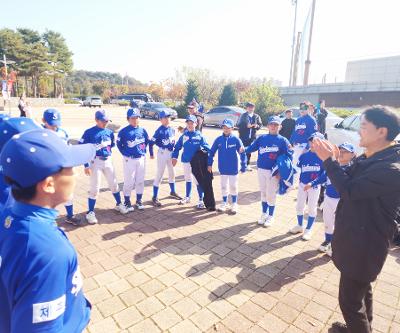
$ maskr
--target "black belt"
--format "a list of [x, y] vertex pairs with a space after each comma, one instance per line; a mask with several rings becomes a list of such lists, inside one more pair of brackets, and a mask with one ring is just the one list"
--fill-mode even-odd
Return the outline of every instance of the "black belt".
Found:
[[94, 157], [100, 160], [105, 161], [109, 159], [111, 157], [98, 156]]

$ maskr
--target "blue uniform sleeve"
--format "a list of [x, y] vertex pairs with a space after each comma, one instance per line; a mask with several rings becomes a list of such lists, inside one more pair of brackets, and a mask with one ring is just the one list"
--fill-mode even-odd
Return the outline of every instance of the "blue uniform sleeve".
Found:
[[149, 146], [149, 153], [152, 158], [154, 155], [154, 153], [152, 141], [149, 137], [149, 136], [146, 130], [144, 129], [145, 144]]
[[[93, 143], [90, 140], [90, 138], [88, 130], [86, 130], [83, 134], [80, 140], [79, 139], [79, 144]], [[84, 166], [85, 168], [89, 168], [89, 163], [85, 163]]]
[[115, 137], [113, 132], [111, 130], [110, 136], [111, 142], [111, 146], [110, 146], [111, 148], [115, 147]]
[[[239, 138], [237, 138], [237, 144], [236, 149], [240, 156], [240, 160], [241, 170], [244, 170], [246, 167], [247, 161], [247, 157], [244, 148], [244, 146], [241, 139]], [[242, 153], [241, 151], [242, 149]]]
[[303, 159], [304, 154], [303, 154], [301, 155], [300, 155], [297, 165], [298, 169], [299, 167], [300, 169], [303, 164], [303, 161], [304, 157]]
[[297, 119], [295, 122], [295, 125], [289, 140], [289, 141], [292, 145], [294, 142], [294, 138], [296, 134], [296, 129], [295, 131], [296, 126], [298, 123]]
[[259, 138], [257, 138], [252, 144], [245, 149], [246, 154], [247, 153], [250, 153], [255, 151], [258, 150], [259, 146]]
[[311, 182], [311, 185], [314, 187], [323, 184], [327, 182], [327, 176], [326, 172], [322, 169], [321, 169], [320, 173], [318, 177], [319, 178], [317, 178]]
[[284, 154], [290, 157], [292, 157], [293, 153], [293, 151], [290, 143], [285, 137], [281, 137], [283, 138], [282, 143], [282, 154]]
[[316, 120], [312, 117], [310, 117], [309, 122], [307, 127], [308, 133], [308, 137], [312, 135], [313, 133], [317, 132], [318, 128]]
[[179, 155], [179, 151], [182, 149], [183, 145], [183, 136], [185, 135], [181, 135], [178, 140], [176, 144], [172, 154], [172, 158], [177, 159]]
[[217, 138], [214, 142], [209, 152], [208, 153], [208, 166], [212, 166], [214, 157], [216, 152], [218, 148], [219, 140], [219, 138]]
[[122, 129], [118, 134], [117, 139], [117, 147], [121, 154], [122, 154], [124, 146], [123, 133], [124, 133]]
[[202, 134], [201, 137], [200, 147], [208, 152], [210, 152], [210, 148], [211, 149], [209, 145], [206, 141], [205, 137]]
[[64, 315], [66, 306], [66, 294], [72, 291], [67, 289], [66, 278], [68, 275], [68, 264], [60, 257], [53, 254], [43, 253], [34, 257], [32, 261], [28, 261], [27, 267], [21, 267], [25, 274], [22, 279], [19, 280], [18, 291], [15, 295], [15, 303], [11, 320], [11, 332], [22, 332], [26, 333], [43, 332], [63, 332]]

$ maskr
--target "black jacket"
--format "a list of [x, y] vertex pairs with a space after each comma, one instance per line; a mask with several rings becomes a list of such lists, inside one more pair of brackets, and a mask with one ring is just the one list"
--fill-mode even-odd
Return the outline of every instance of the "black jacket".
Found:
[[283, 136], [289, 140], [294, 130], [295, 126], [295, 120], [292, 118], [286, 118], [282, 121], [281, 126], [282, 126], [280, 132], [279, 130], [279, 134]]
[[[256, 136], [256, 132], [262, 127], [262, 123], [261, 118], [258, 114], [252, 113], [254, 114], [250, 117], [248, 112], [244, 112], [239, 119], [238, 123], [239, 137], [242, 141], [244, 145], [244, 146], [248, 146], [255, 140]], [[256, 124], [256, 128], [247, 128], [248, 123], [252, 124]]]
[[375, 280], [380, 272], [386, 259], [390, 245], [396, 229], [396, 218], [400, 211], [400, 143], [385, 149], [368, 158], [363, 155], [357, 158], [352, 166], [346, 171], [342, 170], [338, 163], [329, 159], [324, 162], [324, 167], [330, 180], [340, 194], [340, 200], [336, 210], [335, 229], [332, 243], [333, 251], [333, 262], [342, 274], [352, 279], [365, 282], [370, 282]]

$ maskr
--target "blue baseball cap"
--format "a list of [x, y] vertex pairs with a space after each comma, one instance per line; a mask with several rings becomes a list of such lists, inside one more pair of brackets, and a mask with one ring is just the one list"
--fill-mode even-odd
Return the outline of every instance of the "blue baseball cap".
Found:
[[233, 128], [234, 126], [234, 122], [230, 119], [225, 119], [222, 124], [222, 126], [225, 126], [229, 128]]
[[130, 108], [129, 110], [128, 108], [127, 114], [127, 118], [137, 117], [138, 119], [141, 116], [140, 111], [138, 108]]
[[46, 109], [43, 114], [43, 118], [45, 122], [51, 126], [60, 126], [61, 124], [61, 115], [59, 111], [55, 109], [51, 108], [50, 109]]
[[159, 117], [160, 119], [163, 118], [167, 118], [171, 116], [170, 112], [168, 111], [162, 111], [159, 113]]
[[312, 141], [315, 137], [316, 138], [324, 140], [325, 138], [323, 134], [319, 132], [316, 132], [312, 134], [308, 139], [308, 141]]
[[279, 117], [277, 116], [270, 116], [269, 118], [268, 116], [267, 123], [270, 124], [279, 124], [277, 125], [281, 124], [281, 121]]
[[340, 149], [344, 149], [351, 153], [355, 153], [355, 149], [354, 145], [348, 142], [346, 142], [341, 144], [337, 147]]
[[108, 115], [106, 111], [102, 109], [103, 110], [100, 110], [96, 111], [95, 115], [95, 119], [98, 120], [106, 122], [111, 121], [111, 120]]
[[186, 119], [186, 122], [189, 122], [190, 121], [197, 124], [197, 117], [193, 115], [189, 115]]
[[4, 147], [0, 156], [0, 163], [4, 176], [8, 177], [14, 182], [13, 186], [24, 188], [34, 185], [51, 175], [57, 173], [63, 168], [67, 168], [81, 165], [88, 162], [94, 158], [96, 152], [95, 146], [91, 144], [69, 145], [54, 132], [46, 129], [37, 129], [18, 134], [13, 136]]
[[0, 152], [4, 146], [14, 135], [22, 133], [28, 131], [42, 128], [30, 118], [20, 117], [10, 118], [0, 123]]

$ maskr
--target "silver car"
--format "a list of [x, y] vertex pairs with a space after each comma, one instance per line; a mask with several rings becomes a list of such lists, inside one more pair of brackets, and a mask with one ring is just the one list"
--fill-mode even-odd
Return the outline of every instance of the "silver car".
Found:
[[245, 110], [239, 107], [233, 106], [218, 106], [211, 109], [204, 114], [204, 126], [210, 125], [217, 126], [221, 126], [223, 121], [226, 119], [231, 119], [234, 123], [236, 127], [238, 122], [242, 114], [246, 112]]
[[85, 100], [84, 100], [82, 105], [84, 106], [95, 107], [101, 107], [102, 105], [102, 101], [100, 96], [89, 96], [88, 98], [87, 96]]

